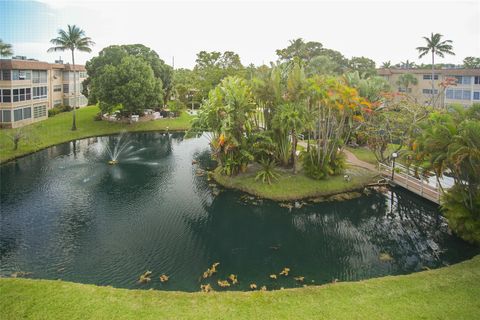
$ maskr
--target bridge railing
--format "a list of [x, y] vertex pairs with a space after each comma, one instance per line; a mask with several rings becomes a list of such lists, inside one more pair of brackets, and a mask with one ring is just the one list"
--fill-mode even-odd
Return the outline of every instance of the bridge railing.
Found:
[[438, 182], [435, 187], [430, 185], [425, 181], [423, 179], [419, 179], [414, 176], [410, 174], [408, 168], [400, 165], [397, 171], [397, 166], [395, 166], [395, 172], [393, 176], [393, 182], [391, 178], [392, 176], [392, 167], [381, 163], [379, 163], [379, 171], [390, 180], [394, 183], [407, 189], [427, 199], [436, 203], [439, 203], [441, 194], [438, 187]]

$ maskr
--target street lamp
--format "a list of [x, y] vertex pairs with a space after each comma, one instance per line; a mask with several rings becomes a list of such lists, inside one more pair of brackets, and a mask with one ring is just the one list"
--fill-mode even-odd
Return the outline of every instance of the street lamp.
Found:
[[393, 159], [392, 171], [392, 175], [391, 179], [393, 182], [394, 178], [395, 166], [395, 161], [398, 156], [399, 155], [395, 152], [393, 153], [391, 154], [393, 155], [391, 155]]

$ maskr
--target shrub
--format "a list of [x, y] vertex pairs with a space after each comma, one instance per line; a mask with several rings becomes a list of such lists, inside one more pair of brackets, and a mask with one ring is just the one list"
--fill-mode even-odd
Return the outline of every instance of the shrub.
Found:
[[273, 180], [277, 180], [279, 176], [279, 174], [275, 171], [275, 167], [276, 165], [274, 160], [268, 159], [261, 159], [259, 162], [262, 167], [261, 170], [258, 171], [256, 175], [255, 180], [257, 180], [261, 179], [263, 183], [266, 183], [271, 184]]
[[317, 151], [316, 147], [312, 147], [309, 152], [303, 152], [301, 157], [303, 162], [303, 168], [306, 175], [314, 179], [318, 180], [325, 179], [329, 176], [338, 175], [344, 171], [346, 163], [345, 159], [345, 155], [341, 152], [337, 152], [334, 158], [327, 162], [322, 166], [321, 166], [317, 160]]
[[449, 223], [450, 228], [457, 234], [465, 240], [472, 243], [480, 244], [480, 193], [477, 193], [473, 200], [474, 201], [473, 210], [469, 210], [465, 204], [469, 198], [467, 194], [469, 192], [459, 185], [456, 185], [447, 191], [443, 197], [442, 206], [442, 210]]
[[167, 108], [173, 113], [175, 117], [178, 117], [180, 115], [181, 111], [186, 110], [186, 105], [182, 102], [178, 100], [169, 100], [167, 104]]
[[48, 117], [52, 117], [62, 112], [60, 108], [59, 107], [55, 107], [48, 110]]

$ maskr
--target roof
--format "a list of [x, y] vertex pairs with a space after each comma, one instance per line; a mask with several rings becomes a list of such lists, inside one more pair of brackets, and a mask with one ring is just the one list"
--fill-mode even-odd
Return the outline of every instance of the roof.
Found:
[[[430, 69], [400, 69], [392, 68], [390, 69], [382, 68], [377, 70], [378, 75], [386, 76], [396, 74], [404, 74], [408, 73], [413, 74], [431, 74], [432, 70]], [[480, 69], [435, 69], [435, 73], [438, 74], [450, 76], [480, 76]]]
[[[0, 69], [4, 69], [9, 70], [13, 69], [26, 70], [42, 70], [61, 69], [69, 71], [69, 70], [73, 70], [72, 65], [68, 64], [56, 64], [45, 62], [33, 60], [28, 60], [6, 59], [0, 59]], [[84, 65], [76, 65], [75, 68], [76, 71], [84, 71], [86, 70]]]

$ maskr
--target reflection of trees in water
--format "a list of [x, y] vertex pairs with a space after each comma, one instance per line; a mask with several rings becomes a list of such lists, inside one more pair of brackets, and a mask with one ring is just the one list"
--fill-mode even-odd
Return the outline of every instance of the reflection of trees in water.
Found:
[[403, 271], [412, 271], [421, 269], [424, 265], [432, 267], [440, 265], [440, 260], [441, 250], [448, 246], [448, 242], [450, 238], [447, 225], [436, 207], [404, 191], [393, 189], [383, 201], [389, 206], [381, 215], [366, 221], [362, 228], [372, 244], [375, 244], [382, 253], [388, 253], [394, 259], [393, 264]]

